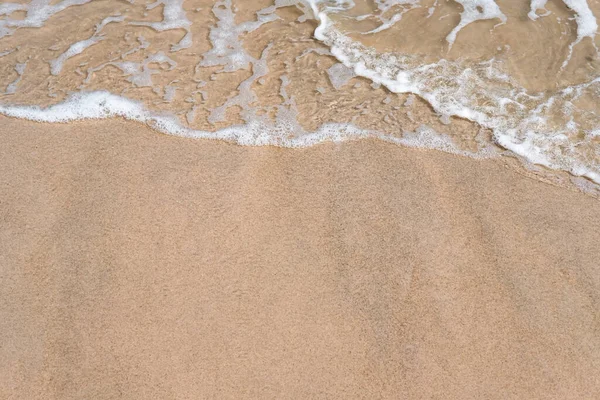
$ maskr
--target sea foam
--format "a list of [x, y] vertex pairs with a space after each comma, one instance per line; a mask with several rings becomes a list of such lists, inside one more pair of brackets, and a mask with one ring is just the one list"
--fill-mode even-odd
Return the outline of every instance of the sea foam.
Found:
[[421, 125], [413, 132], [407, 132], [401, 137], [375, 131], [362, 129], [348, 123], [324, 123], [315, 131], [304, 131], [299, 135], [297, 130], [301, 129], [295, 120], [286, 118], [290, 115], [283, 112], [274, 124], [258, 118], [243, 125], [236, 125], [214, 131], [198, 130], [183, 126], [175, 116], [164, 113], [151, 112], [141, 103], [104, 91], [75, 93], [65, 101], [49, 107], [27, 106], [10, 106], [0, 105], [0, 113], [10, 117], [20, 118], [32, 121], [51, 123], [66, 123], [74, 121], [108, 119], [117, 117], [142, 123], [166, 134], [197, 139], [220, 140], [247, 146], [273, 146], [291, 148], [304, 148], [327, 142], [340, 142], [352, 140], [371, 138], [409, 147], [432, 149], [474, 158], [490, 158], [499, 155], [492, 146], [474, 153], [458, 149], [452, 141], [425, 125]]
[[[420, 0], [375, 0], [372, 13], [359, 16], [348, 14], [356, 5], [352, 0], [276, 0], [269, 6], [254, 12], [255, 19], [238, 21], [232, 0], [217, 0], [210, 9], [215, 20], [208, 33], [210, 49], [196, 52], [192, 27], [194, 23], [182, 0], [158, 0], [142, 8], [149, 10], [162, 6], [162, 19], [158, 21], [133, 20], [114, 12], [100, 22], [92, 32], [65, 47], [62, 53], [48, 60], [51, 74], [57, 83], [78, 58], [105, 39], [108, 24], [117, 23], [133, 27], [146, 27], [158, 32], [181, 31], [184, 36], [165, 49], [158, 49], [140, 34], [131, 47], [92, 64], [80, 63], [75, 72], [84, 77], [78, 92], [72, 92], [65, 101], [46, 107], [6, 103], [0, 106], [0, 114], [44, 122], [67, 122], [84, 119], [123, 118], [144, 123], [164, 133], [195, 138], [218, 139], [245, 145], [271, 145], [289, 147], [307, 147], [321, 142], [373, 138], [412, 147], [431, 148], [469, 156], [488, 157], [497, 155], [496, 144], [534, 163], [600, 182], [600, 166], [595, 155], [600, 119], [595, 113], [580, 107], [580, 100], [600, 92], [600, 80], [593, 79], [552, 92], [531, 93], [509, 76], [496, 59], [425, 62], [419, 55], [379, 52], [341, 32], [331, 14], [341, 14], [341, 20], [380, 22], [376, 28], [359, 33], [374, 35], [401, 22], [404, 15], [423, 6]], [[448, 137], [422, 124], [414, 131], [400, 132], [362, 129], [352, 123], [354, 116], [345, 123], [325, 123], [310, 132], [302, 127], [291, 80], [287, 73], [289, 62], [271, 65], [269, 56], [282, 54], [303, 41], [296, 42], [284, 49], [272, 42], [264, 44], [261, 51], [248, 51], [243, 39], [265, 25], [281, 19], [278, 10], [292, 6], [299, 10], [294, 23], [317, 20], [314, 36], [323, 46], [307, 38], [301, 40], [312, 43], [312, 47], [301, 49], [292, 60], [304, 64], [309, 57], [336, 58], [321, 71], [328, 79], [334, 92], [359, 89], [360, 81], [350, 88], [345, 84], [355, 77], [370, 79], [374, 90], [384, 85], [390, 92], [411, 94], [405, 102], [407, 108], [417, 96], [429, 103], [445, 125], [454, 117], [473, 121], [492, 132], [493, 141], [472, 152], [462, 150]], [[41, 26], [53, 15], [71, 6], [85, 5], [90, 0], [36, 0], [27, 5], [8, 3], [0, 5], [0, 37], [12, 35], [20, 28]], [[206, 112], [206, 122], [216, 127], [226, 123], [228, 110], [236, 109], [243, 122], [215, 131], [190, 128], [212, 94], [206, 85], [220, 74], [246, 74], [233, 92]], [[484, 20], [505, 24], [509, 18], [502, 12], [502, 3], [491, 0], [455, 0], [462, 8], [460, 19], [445, 38], [449, 48], [460, 39], [463, 28]], [[585, 0], [562, 0], [572, 11], [577, 27], [576, 35], [563, 62], [563, 68], [569, 63], [576, 45], [589, 39], [593, 45], [598, 28], [595, 16]], [[15, 78], [6, 84], [5, 95], [15, 96], [23, 85], [23, 77], [31, 68], [16, 48], [0, 52], [0, 58], [13, 60], [9, 71]], [[184, 96], [188, 108], [157, 111], [150, 102], [141, 102], [128, 98], [131, 88], [160, 94], [162, 103], [175, 104]], [[86, 89], [106, 67], [131, 84], [119, 95], [109, 92], [111, 85], [100, 86], [105, 90]], [[192, 82], [180, 82], [180, 76], [165, 81], [163, 74], [180, 72], [178, 61], [181, 54], [185, 57], [195, 57], [195, 73], [210, 70], [212, 75], [199, 78], [188, 76]], [[279, 90], [269, 95], [281, 99], [281, 103], [260, 108], [259, 88], [276, 72]], [[545, 0], [531, 0], [528, 17], [534, 20], [548, 15]], [[332, 93], [317, 84], [312, 91], [325, 97]], [[391, 108], [391, 96], [376, 103]], [[436, 0], [428, 10], [427, 19], [438, 5]], [[361, 105], [356, 109], [363, 113], [372, 112]], [[385, 111], [384, 122], [391, 121], [390, 112]], [[13, 18], [15, 12], [25, 13], [25, 17]], [[407, 111], [408, 119], [414, 122], [411, 111]], [[181, 123], [182, 116], [190, 126]]]
[[[565, 170], [576, 176], [583, 176], [600, 184], [600, 168], [599, 164], [589, 165], [579, 158], [577, 145], [568, 139], [570, 131], [578, 130], [577, 124], [566, 124], [562, 127], [556, 128], [547, 124], [546, 110], [560, 111], [574, 107], [574, 101], [581, 95], [581, 91], [563, 91], [549, 97], [531, 95], [523, 88], [489, 65], [480, 64], [479, 71], [445, 60], [432, 64], [413, 66], [403, 61], [401, 56], [379, 54], [346, 36], [337, 29], [327, 14], [331, 11], [319, 0], [310, 0], [312, 8], [319, 21], [319, 25], [315, 31], [315, 37], [327, 45], [334, 56], [347, 67], [352, 69], [356, 74], [383, 85], [395, 93], [413, 93], [425, 99], [439, 114], [467, 119], [492, 130], [496, 143], [533, 163], [560, 170]], [[507, 20], [493, 1], [459, 1], [466, 8], [455, 31], [479, 18], [499, 18], [502, 22]], [[587, 4], [583, 1], [565, 0], [573, 3], [573, 10], [578, 14], [578, 37], [594, 35], [597, 28], [593, 15], [589, 17]], [[598, 80], [592, 80], [583, 86], [598, 86]], [[445, 87], [435, 84], [441, 79], [445, 82]], [[483, 96], [485, 100], [484, 107], [478, 104]], [[455, 37], [450, 37], [451, 44]]]

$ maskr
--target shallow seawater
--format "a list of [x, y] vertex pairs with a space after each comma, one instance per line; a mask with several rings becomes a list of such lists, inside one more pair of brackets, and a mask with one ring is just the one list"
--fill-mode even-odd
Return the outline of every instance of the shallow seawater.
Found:
[[80, 119], [122, 117], [146, 123], [159, 131], [176, 135], [232, 141], [244, 145], [310, 146], [325, 141], [339, 141], [371, 137], [411, 147], [431, 148], [478, 158], [511, 156], [521, 160], [530, 170], [568, 181], [588, 191], [597, 191], [600, 183], [600, 61], [596, 37], [600, 2], [581, 0], [229, 0], [31, 0], [0, 3], [0, 112], [6, 115], [48, 122], [67, 122]]

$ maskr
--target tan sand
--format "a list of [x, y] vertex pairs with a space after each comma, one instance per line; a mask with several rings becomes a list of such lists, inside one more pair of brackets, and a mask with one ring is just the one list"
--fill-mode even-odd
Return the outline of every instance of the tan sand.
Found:
[[582, 194], [542, 183], [516, 173], [501, 161], [477, 161], [433, 151], [413, 150], [373, 141], [326, 144], [303, 150], [240, 147], [218, 142], [188, 140], [157, 134], [138, 124], [114, 121], [51, 126], [0, 118], [0, 399], [282, 399], [289, 398], [582, 399], [600, 398], [600, 202]]

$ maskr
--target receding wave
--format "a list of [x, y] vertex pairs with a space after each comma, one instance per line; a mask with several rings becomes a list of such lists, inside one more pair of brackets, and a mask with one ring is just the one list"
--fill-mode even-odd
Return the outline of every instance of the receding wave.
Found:
[[27, 3], [0, 4], [0, 65], [5, 89], [0, 97], [0, 112], [8, 116], [46, 122], [122, 117], [144, 123], [162, 132], [187, 137], [225, 140], [244, 145], [309, 146], [326, 141], [340, 141], [371, 137], [413, 147], [431, 148], [474, 157], [492, 157], [512, 153], [527, 162], [579, 176], [600, 184], [600, 120], [598, 114], [600, 82], [595, 5], [582, 0], [516, 2], [485, 0], [386, 0], [366, 1], [274, 0], [270, 5], [260, 2], [159, 0], [148, 4], [137, 1], [38, 0]]

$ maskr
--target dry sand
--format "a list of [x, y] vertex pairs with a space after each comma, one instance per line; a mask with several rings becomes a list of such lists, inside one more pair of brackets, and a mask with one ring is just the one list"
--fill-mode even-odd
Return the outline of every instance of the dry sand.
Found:
[[373, 141], [326, 144], [303, 150], [240, 147], [219, 142], [189, 140], [157, 134], [139, 124], [113, 121], [50, 126], [0, 117], [0, 399], [264, 399], [305, 398], [567, 399], [600, 398], [600, 201], [522, 176], [501, 161], [477, 161], [433, 151], [413, 150]]

